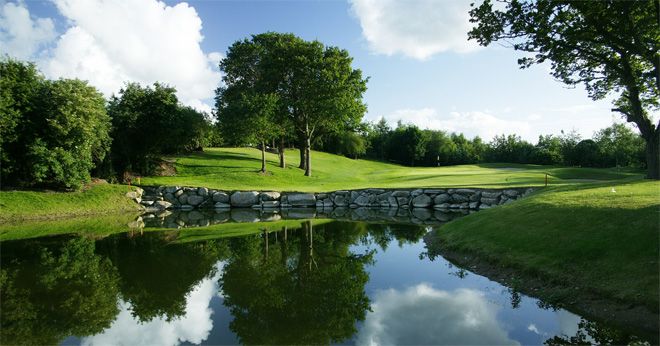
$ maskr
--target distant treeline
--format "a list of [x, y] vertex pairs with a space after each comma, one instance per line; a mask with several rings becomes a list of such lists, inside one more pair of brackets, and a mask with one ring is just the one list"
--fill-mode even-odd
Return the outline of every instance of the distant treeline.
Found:
[[490, 142], [484, 142], [479, 136], [468, 140], [463, 134], [449, 133], [437, 130], [423, 130], [414, 125], [398, 124], [396, 128], [392, 128], [382, 119], [376, 123], [365, 123], [359, 131], [328, 135], [317, 143], [318, 149], [351, 157], [363, 157], [411, 166], [437, 166], [492, 162], [519, 163], [592, 167], [645, 167], [645, 144], [642, 138], [625, 125], [616, 123], [595, 133], [592, 139], [583, 139], [575, 132], [539, 136], [538, 142], [533, 144], [516, 135], [498, 135]]
[[97, 89], [86, 82], [76, 79], [47, 80], [33, 64], [7, 58], [0, 60], [0, 167], [2, 187], [39, 187], [75, 189], [90, 181], [91, 174], [113, 180], [124, 180], [132, 174], [148, 174], [154, 172], [162, 155], [186, 152], [208, 145], [216, 145], [216, 131], [206, 115], [179, 103], [175, 89], [158, 83], [145, 87], [128, 82], [118, 95], [113, 95], [108, 102]]

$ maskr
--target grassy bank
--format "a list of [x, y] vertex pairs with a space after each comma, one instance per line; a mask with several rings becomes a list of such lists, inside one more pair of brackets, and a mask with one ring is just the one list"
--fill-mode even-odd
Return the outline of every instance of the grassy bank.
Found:
[[72, 192], [28, 191], [0, 191], [0, 221], [5, 222], [9, 220], [23, 220], [48, 219], [95, 214], [104, 214], [123, 211], [134, 211], [138, 208], [137, 204], [125, 196], [126, 192], [133, 191], [133, 187], [123, 185], [105, 184], [93, 184], [80, 191]]
[[573, 184], [588, 181], [610, 180], [642, 176], [640, 172], [617, 171], [610, 169], [571, 168], [520, 164], [488, 164], [439, 167], [407, 167], [394, 164], [365, 160], [354, 160], [344, 157], [321, 152], [312, 152], [313, 177], [303, 177], [303, 171], [297, 168], [298, 160], [298, 150], [290, 150], [286, 152], [288, 167], [284, 169], [277, 167], [278, 156], [267, 152], [268, 171], [266, 175], [259, 174], [261, 154], [259, 150], [250, 148], [209, 148], [202, 152], [173, 158], [175, 162], [176, 175], [168, 177], [143, 177], [140, 182], [145, 185], [176, 185], [199, 186], [230, 190], [247, 190], [251, 189], [293, 191], [312, 191], [317, 192], [375, 187], [387, 188], [442, 187], [460, 186], [481, 187], [534, 186], [544, 185], [545, 174], [549, 173], [549, 184], [554, 185]]
[[567, 288], [565, 292], [553, 291], [554, 298], [562, 302], [574, 303], [582, 297], [601, 297], [634, 305], [644, 306], [657, 314], [659, 303], [659, 265], [660, 182], [637, 181], [628, 183], [610, 184], [589, 184], [574, 186], [554, 187], [507, 205], [480, 212], [457, 220], [436, 231], [429, 245], [429, 253], [452, 253], [467, 254], [504, 268], [512, 268], [522, 277], [537, 277]]

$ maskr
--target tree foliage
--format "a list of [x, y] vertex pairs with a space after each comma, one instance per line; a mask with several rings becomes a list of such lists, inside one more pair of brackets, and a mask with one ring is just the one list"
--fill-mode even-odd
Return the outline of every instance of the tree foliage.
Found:
[[506, 41], [515, 50], [531, 53], [519, 59], [520, 66], [524, 68], [539, 63], [550, 62], [553, 77], [569, 85], [583, 84], [592, 99], [600, 99], [609, 94], [617, 94], [614, 111], [621, 113], [627, 121], [635, 123], [646, 143], [646, 158], [649, 178], [660, 179], [660, 123], [654, 124], [649, 114], [658, 110], [660, 90], [660, 18], [658, 14], [660, 7], [658, 0], [616, 1], [545, 0], [529, 2], [516, 0], [502, 0], [502, 9], [496, 9], [490, 0], [486, 1], [470, 10], [471, 21], [477, 25], [469, 32], [469, 39], [476, 39], [481, 45], [488, 45], [496, 41]]
[[110, 119], [105, 111], [105, 99], [95, 88], [80, 80], [61, 79], [56, 81], [45, 80], [38, 72], [34, 65], [9, 59], [0, 63], [0, 82], [2, 89], [0, 98], [2, 142], [2, 179], [4, 184], [24, 186], [43, 186], [59, 188], [75, 189], [90, 180], [90, 170], [105, 157], [110, 145]]

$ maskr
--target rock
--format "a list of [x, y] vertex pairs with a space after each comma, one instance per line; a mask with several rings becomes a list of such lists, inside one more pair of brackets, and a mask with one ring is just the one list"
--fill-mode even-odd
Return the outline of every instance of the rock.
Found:
[[140, 188], [141, 187], [137, 187], [136, 186], [135, 191], [139, 196], [142, 196], [144, 193], [144, 189]]
[[191, 205], [187, 204], [183, 204], [179, 206], [179, 209], [183, 211], [190, 211], [194, 209], [195, 208]]
[[413, 207], [418, 208], [426, 208], [430, 206], [432, 201], [430, 197], [428, 195], [424, 194], [420, 194], [412, 200], [412, 203]]
[[154, 201], [144, 200], [139, 203], [145, 206], [151, 206], [156, 202]]
[[409, 198], [405, 197], [397, 197], [397, 203], [399, 207], [407, 207], [409, 203]]
[[393, 197], [398, 197], [396, 198], [403, 197], [408, 197], [410, 196], [410, 192], [406, 191], [394, 191], [392, 194]]
[[172, 203], [170, 203], [166, 201], [158, 201], [154, 202], [153, 206], [160, 210], [164, 210], [169, 209], [172, 207]]
[[482, 208], [484, 204], [485, 205], [497, 205], [498, 203], [498, 199], [496, 198], [486, 198], [482, 196], [481, 200]]
[[385, 192], [385, 190], [381, 189], [368, 189], [367, 188], [366, 193], [374, 195], [378, 195], [381, 194]]
[[416, 189], [411, 192], [410, 193], [411, 196], [414, 197], [418, 196], [422, 194], [423, 194], [423, 190], [421, 189]]
[[217, 192], [213, 194], [213, 198], [212, 196], [214, 202], [229, 203], [230, 200], [229, 195], [223, 192]]
[[188, 204], [192, 205], [193, 206], [197, 206], [201, 204], [205, 199], [204, 197], [196, 195], [190, 195], [192, 196], [188, 196]]
[[477, 209], [479, 204], [479, 202], [475, 202], [477, 201], [473, 202], [470, 202], [469, 205], [469, 209]]
[[459, 204], [450, 204], [449, 208], [452, 209], [460, 209], [461, 205]]
[[450, 201], [451, 197], [449, 194], [444, 193], [437, 195], [434, 199], [434, 204], [439, 205], [437, 204], [442, 204]]
[[465, 203], [461, 203], [459, 207], [459, 209], [469, 209], [469, 205], [468, 202], [463, 202]]
[[326, 193], [320, 193], [316, 195], [316, 199], [319, 200], [325, 199], [328, 198], [328, 194]]
[[455, 193], [451, 195], [451, 198], [454, 203], [461, 203], [466, 202], [470, 199], [466, 196], [461, 194]]
[[280, 199], [280, 193], [278, 192], [262, 192], [260, 195], [260, 200], [263, 201], [275, 201]]
[[484, 198], [495, 199], [499, 198], [502, 193], [499, 191], [482, 191], [482, 194], [481, 192], [482, 199]]
[[306, 193], [299, 193], [295, 194], [288, 194], [288, 204], [289, 204], [295, 207], [314, 207], [316, 204], [316, 199], [314, 194]]
[[397, 198], [393, 196], [389, 196], [387, 200], [389, 205], [390, 206], [395, 208], [398, 207]]
[[358, 205], [358, 206], [362, 207], [370, 205], [370, 203], [369, 196], [363, 195], [359, 195], [353, 202], [353, 203]]
[[326, 208], [332, 208], [333, 206], [333, 202], [329, 199], [324, 199], [323, 202], [323, 207]]
[[456, 189], [453, 193], [465, 195], [470, 195], [476, 192], [475, 191], [474, 189]]
[[445, 190], [441, 189], [424, 189], [424, 193], [429, 194], [436, 195], [441, 194], [445, 192]]
[[163, 189], [163, 192], [168, 193], [173, 193], [177, 192], [178, 189], [179, 191], [179, 188], [175, 186], [168, 186]]
[[280, 202], [275, 200], [270, 200], [272, 201], [266, 201], [262, 202], [261, 206], [266, 209], [270, 209], [279, 208], [280, 204]]
[[360, 195], [361, 194], [356, 191], [351, 191], [350, 194], [350, 199], [351, 203], [354, 203], [355, 199], [357, 199]]
[[218, 202], [214, 204], [214, 208], [217, 209], [230, 209], [231, 207], [231, 205], [226, 203], [220, 202]]
[[476, 202], [480, 200], [481, 196], [481, 192], [477, 192], [469, 196], [469, 201], [472, 202]]
[[198, 211], [191, 211], [188, 215], [188, 219], [191, 221], [197, 221], [202, 220], [207, 218], [203, 215], [203, 214]]
[[164, 199], [169, 202], [173, 203], [177, 199], [174, 194], [168, 193], [164, 195]]
[[[259, 193], [255, 191], [237, 191], [232, 194], [230, 198], [230, 204], [234, 207], [251, 207], [252, 205], [257, 204], [258, 200]], [[233, 214], [232, 217], [233, 219]]]
[[178, 199], [179, 203], [183, 204], [187, 204], [188, 202], [188, 195], [184, 194], [183, 194], [178, 197]]
[[141, 197], [136, 191], [130, 191], [125, 194], [126, 197], [132, 199], [132, 200], [136, 200]]
[[439, 209], [448, 209], [450, 208], [450, 204], [448, 203], [440, 203], [442, 204], [438, 204], [434, 205], [434, 209], [438, 210]]
[[200, 196], [204, 197], [208, 196], [208, 189], [204, 187], [201, 187], [197, 189], [197, 195]]
[[506, 196], [511, 197], [516, 197], [520, 194], [519, 193], [517, 190], [513, 190], [509, 189], [511, 190], [506, 190], [503, 192]]
[[340, 207], [344, 207], [348, 205], [349, 203], [347, 200], [346, 195], [335, 195], [334, 199], [333, 201], [336, 206]]
[[175, 193], [174, 191], [174, 196], [178, 198], [180, 196], [185, 193], [184, 192], [184, 191], [179, 189], [179, 191], [178, 189]]
[[482, 209], [488, 209], [493, 207], [494, 206], [483, 204], [482, 203], [479, 207], [480, 211]]

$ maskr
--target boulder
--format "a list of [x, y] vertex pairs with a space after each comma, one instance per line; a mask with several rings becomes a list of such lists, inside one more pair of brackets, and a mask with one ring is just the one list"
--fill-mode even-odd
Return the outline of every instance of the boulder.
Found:
[[421, 189], [416, 189], [412, 191], [411, 191], [410, 195], [413, 197], [419, 196], [420, 195], [424, 193], [425, 192]]
[[198, 196], [200, 196], [204, 197], [208, 196], [208, 189], [204, 187], [199, 187], [196, 192]]
[[389, 205], [390, 206], [395, 208], [398, 207], [397, 198], [393, 196], [389, 196], [387, 200]]
[[445, 190], [441, 189], [424, 189], [424, 193], [429, 194], [436, 195], [440, 194], [445, 193]]
[[170, 203], [166, 201], [156, 201], [155, 203], [154, 201], [153, 207], [155, 207], [159, 210], [164, 210], [169, 209], [172, 207], [172, 203]]
[[178, 190], [173, 193], [176, 198], [177, 196], [177, 198], [181, 196], [184, 192], [184, 191], [180, 189]]
[[231, 205], [227, 203], [222, 202], [218, 202], [214, 204], [214, 208], [217, 209], [230, 209], [231, 207]]
[[237, 191], [232, 194], [230, 198], [230, 202], [231, 206], [236, 207], [251, 207], [252, 205], [257, 204], [258, 200], [259, 193], [255, 191]]
[[178, 197], [178, 199], [179, 203], [183, 204], [187, 204], [188, 202], [188, 195], [184, 194], [183, 194]]
[[481, 192], [475, 192], [475, 193], [469, 196], [469, 201], [472, 202], [476, 202], [480, 200], [481, 196]]
[[397, 197], [397, 203], [399, 207], [407, 207], [409, 203], [409, 198], [407, 197]]
[[125, 194], [126, 197], [132, 199], [132, 200], [136, 200], [140, 198], [141, 196], [135, 191], [130, 191]]
[[431, 204], [432, 200], [431, 199], [428, 195], [424, 194], [420, 194], [412, 200], [412, 203], [413, 207], [418, 208], [428, 208]]
[[169, 187], [165, 187], [163, 190], [164, 193], [175, 193], [179, 188], [175, 186], [167, 186]]
[[288, 204], [289, 204], [295, 207], [314, 207], [316, 204], [316, 199], [314, 194], [306, 193], [299, 193], [295, 194], [288, 194]]
[[183, 211], [190, 211], [194, 209], [195, 208], [191, 205], [187, 204], [182, 204], [184, 205], [180, 205], [178, 208]]
[[348, 205], [349, 203], [347, 200], [346, 195], [335, 195], [334, 200], [334, 204], [339, 207], [344, 207]]
[[412, 211], [412, 215], [416, 218], [423, 221], [430, 219], [432, 216], [432, 210], [425, 208], [413, 208]]
[[369, 196], [365, 195], [359, 195], [354, 201], [354, 203], [361, 207], [367, 206], [370, 205], [370, 200]]
[[497, 205], [498, 203], [498, 199], [496, 198], [488, 198], [482, 197], [481, 200], [482, 208], [484, 204], [485, 205]]
[[506, 190], [502, 193], [505, 193], [503, 194], [509, 197], [517, 197], [519, 194], [520, 193], [516, 190], [508, 189], [510, 190]]
[[499, 198], [502, 193], [500, 192], [502, 191], [482, 191], [481, 195], [483, 199], [484, 198], [495, 199]]
[[201, 204], [205, 199], [204, 197], [196, 195], [190, 195], [192, 196], [188, 196], [188, 204], [192, 205], [193, 206], [197, 206]]
[[454, 192], [454, 193], [464, 195], [470, 195], [474, 193], [476, 191], [473, 189], [456, 189]]
[[396, 198], [403, 197], [408, 197], [410, 196], [410, 192], [406, 191], [394, 191], [392, 194], [393, 197], [398, 197]]
[[469, 209], [477, 209], [479, 204], [479, 202], [475, 202], [477, 201], [473, 202], [470, 202], [469, 205]]
[[437, 195], [434, 199], [434, 204], [439, 205], [437, 204], [442, 204], [450, 201], [451, 197], [449, 194], [444, 193]]
[[451, 195], [451, 198], [454, 203], [461, 203], [466, 202], [470, 199], [468, 197], [462, 194], [455, 193]]
[[275, 201], [280, 199], [280, 193], [278, 192], [262, 192], [260, 195], [260, 200], [263, 201]]
[[217, 192], [213, 194], [213, 200], [214, 202], [229, 203], [230, 200], [229, 195], [223, 192]]
[[434, 205], [434, 209], [438, 210], [439, 209], [448, 209], [450, 208], [450, 204], [448, 203], [440, 203], [442, 204], [438, 204]]

